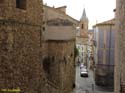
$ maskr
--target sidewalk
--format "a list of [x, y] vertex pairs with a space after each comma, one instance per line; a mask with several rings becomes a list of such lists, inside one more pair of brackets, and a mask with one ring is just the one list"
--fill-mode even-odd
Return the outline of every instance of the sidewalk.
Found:
[[74, 89], [73, 92], [70, 93], [87, 93], [87, 92], [80, 90], [78, 90]]
[[115, 93], [113, 91], [111, 92], [107, 91], [95, 90], [91, 91], [93, 90], [86, 90], [86, 91], [79, 88], [75, 88], [71, 93]]
[[96, 91], [86, 91], [78, 90], [74, 89], [73, 92], [70, 93], [113, 93], [115, 92], [110, 92], [100, 91], [94, 90]]

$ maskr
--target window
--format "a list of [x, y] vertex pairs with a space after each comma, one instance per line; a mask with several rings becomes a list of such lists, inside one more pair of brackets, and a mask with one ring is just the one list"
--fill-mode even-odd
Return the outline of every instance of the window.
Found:
[[83, 30], [84, 26], [82, 23], [82, 28]]
[[45, 23], [45, 21], [43, 21], [43, 26]]
[[16, 0], [16, 8], [22, 9], [26, 10], [26, 0]]
[[44, 13], [44, 9], [42, 9], [42, 13]]
[[43, 31], [45, 31], [45, 27], [43, 27]]

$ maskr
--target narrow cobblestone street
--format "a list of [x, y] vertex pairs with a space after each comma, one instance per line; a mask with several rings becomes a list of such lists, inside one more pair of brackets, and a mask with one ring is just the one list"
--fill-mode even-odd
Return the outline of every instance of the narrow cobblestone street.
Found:
[[89, 73], [89, 77], [88, 78], [84, 77], [80, 77], [80, 69], [78, 65], [76, 68], [76, 88], [75, 88], [73, 93], [115, 93], [109, 89], [110, 90], [107, 90], [104, 88], [97, 86], [94, 84], [93, 73], [90, 69]]

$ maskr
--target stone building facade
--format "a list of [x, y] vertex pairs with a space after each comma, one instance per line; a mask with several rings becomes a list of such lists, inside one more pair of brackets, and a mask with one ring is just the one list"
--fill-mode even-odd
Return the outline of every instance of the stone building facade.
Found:
[[[44, 68], [47, 72], [48, 82], [52, 84], [54, 86], [48, 85], [48, 93], [70, 93], [72, 90], [74, 86], [75, 82], [75, 61], [74, 56], [75, 38], [75, 33], [77, 22], [78, 21], [74, 19], [66, 14], [66, 6], [60, 7], [59, 8], [51, 7], [44, 5], [44, 23], [43, 30], [44, 28], [43, 35], [43, 39], [45, 43], [46, 41], [46, 47], [48, 51], [47, 53], [47, 57], [48, 58], [44, 57], [46, 63], [46, 60], [52, 60], [47, 62], [49, 63], [45, 64], [49, 67], [46, 67], [49, 69]], [[52, 90], [53, 89], [55, 90]]]
[[94, 30], [93, 29], [89, 29], [88, 32], [88, 39], [89, 37], [87, 45], [87, 50], [88, 56], [87, 54], [89, 63], [89, 68], [92, 70], [94, 70], [94, 63], [95, 65], [94, 58]]
[[[48, 42], [48, 50], [50, 51], [48, 55], [51, 60], [52, 60], [50, 64], [50, 71], [48, 75], [49, 78], [48, 78], [51, 83], [56, 86], [57, 90], [57, 92], [51, 91], [48, 92], [50, 93], [70, 93], [72, 91], [74, 83], [75, 83], [75, 68], [74, 63], [75, 65], [74, 60], [74, 50], [71, 49], [74, 49], [74, 44], [75, 44], [73, 40], [70, 41], [50, 40]], [[55, 50], [56, 48], [56, 52]]]
[[125, 35], [124, 37], [125, 33], [125, 1], [123, 0], [116, 0], [116, 15], [115, 13], [116, 21], [116, 41], [115, 52], [116, 50], [115, 57], [115, 77], [114, 75], [115, 79], [115, 93], [125, 93], [125, 69], [124, 71], [125, 65], [125, 56], [124, 58], [125, 52], [125, 48], [124, 50], [125, 46]]
[[[49, 8], [48, 11], [47, 11], [43, 9], [42, 0], [32, 0], [34, 1], [28, 0], [0, 0], [0, 92], [6, 91], [5, 92], [16, 90], [20, 92], [21, 93], [69, 93], [73, 88], [75, 80], [74, 52], [75, 40], [75, 25], [77, 25], [77, 21], [64, 13], [65, 7], [61, 7], [57, 9]], [[48, 16], [45, 16], [46, 13], [48, 13]], [[53, 20], [58, 19], [55, 21]], [[52, 30], [50, 29], [53, 28]]]
[[96, 24], [94, 27], [94, 35], [95, 45], [94, 52], [95, 66], [95, 68], [96, 66], [94, 75], [95, 77], [95, 82], [97, 85], [104, 86], [112, 87], [113, 89], [114, 85], [114, 68], [115, 52], [115, 19], [113, 19], [100, 23]]
[[42, 56], [42, 46], [41, 48], [42, 42], [42, 16], [42, 0], [0, 0], [0, 92], [6, 91], [4, 92], [7, 93], [10, 88], [10, 92], [14, 89], [19, 89], [20, 93], [42, 93], [42, 91], [45, 91], [45, 77], [44, 72], [42, 68], [42, 60], [40, 59]]
[[79, 27], [76, 34], [76, 46], [79, 51], [79, 56], [77, 57], [77, 61], [85, 64], [86, 66], [87, 64], [87, 48], [88, 44], [87, 46], [88, 42], [88, 18], [87, 18], [85, 9], [84, 8], [83, 13], [80, 19], [79, 23]]

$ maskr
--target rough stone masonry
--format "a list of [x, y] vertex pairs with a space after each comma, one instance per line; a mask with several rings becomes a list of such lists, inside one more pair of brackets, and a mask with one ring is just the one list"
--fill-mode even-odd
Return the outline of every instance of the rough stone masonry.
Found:
[[124, 71], [125, 65], [125, 0], [116, 0], [116, 16], [115, 14], [116, 18], [116, 41], [115, 52], [116, 50], [115, 57], [115, 77], [114, 75], [115, 81], [115, 92], [113, 93], [124, 93], [125, 91], [125, 69]]
[[5, 93], [16, 90], [20, 91], [20, 93], [68, 93], [72, 90], [72, 86], [74, 82], [75, 69], [74, 64], [74, 50], [75, 40], [63, 41], [44, 41], [43, 39], [42, 30], [42, 24], [43, 13], [42, 0], [0, 0], [0, 92], [5, 92]]
[[42, 21], [42, 4], [41, 0], [0, 0], [0, 92], [4, 92], [3, 91], [7, 92], [11, 91], [15, 89], [19, 89], [21, 93], [43, 93], [40, 91], [44, 91], [44, 81], [45, 81], [43, 76], [42, 64], [40, 58], [42, 56], [41, 51], [42, 50], [41, 45], [41, 41], [42, 37], [41, 33]]

